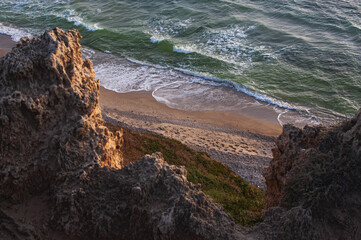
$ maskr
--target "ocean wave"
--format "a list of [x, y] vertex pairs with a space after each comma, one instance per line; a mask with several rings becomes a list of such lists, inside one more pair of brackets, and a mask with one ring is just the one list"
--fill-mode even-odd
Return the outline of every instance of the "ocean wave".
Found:
[[172, 47], [172, 51], [175, 52], [179, 53], [188, 54], [193, 52], [192, 50], [188, 50], [187, 47], [174, 46], [170, 41], [165, 39], [165, 38], [157, 36], [158, 37], [152, 36], [151, 35], [150, 40], [151, 42], [155, 44], [161, 43], [163, 42], [167, 45], [173, 46]]
[[60, 13], [54, 13], [55, 16], [66, 19], [68, 22], [72, 22], [75, 26], [82, 26], [86, 28], [87, 30], [92, 31], [102, 30], [103, 28], [98, 26], [98, 23], [90, 23], [85, 21], [81, 16], [81, 14], [77, 13], [75, 10], [71, 9], [72, 10], [66, 9], [68, 10], [65, 10]]
[[262, 61], [267, 61], [270, 59], [276, 59], [277, 55], [263, 45], [252, 45], [247, 39], [248, 33], [256, 29], [257, 25], [245, 26], [236, 25], [238, 26], [232, 26], [228, 29], [217, 29], [204, 31], [199, 36], [194, 38], [194, 40], [183, 43], [180, 39], [171, 36], [170, 37], [166, 30], [163, 36], [161, 33], [157, 32], [158, 35], [152, 35], [149, 40], [153, 43], [164, 43], [164, 47], [174, 52], [187, 54], [192, 53], [197, 53], [197, 54], [240, 67], [240, 70], [243, 71], [262, 59]]
[[169, 38], [180, 34], [188, 28], [188, 26], [192, 24], [193, 20], [192, 18], [191, 18], [184, 20], [167, 19], [153, 18], [148, 21], [148, 24], [150, 28], [149, 33], [150, 34], [154, 36], [155, 35], [164, 38]]
[[264, 45], [253, 45], [247, 38], [249, 33], [256, 29], [258, 25], [253, 25], [249, 26], [245, 25], [234, 25], [224, 29], [216, 29], [205, 31], [202, 35], [190, 48], [194, 49], [194, 51], [214, 58], [246, 68], [251, 65], [251, 63], [259, 61], [259, 59], [266, 60], [272, 58], [274, 54]]
[[25, 29], [16, 28], [16, 27], [9, 25], [5, 25], [1, 23], [0, 24], [0, 33], [3, 34], [7, 35], [11, 37], [13, 41], [17, 42], [23, 37], [27, 37], [32, 38], [33, 36], [34, 35]]
[[173, 50], [174, 52], [188, 54], [193, 52], [194, 51], [187, 50], [183, 48], [179, 47], [173, 46]]
[[150, 36], [150, 41], [153, 43], [158, 43], [164, 40], [163, 38], [159, 38], [159, 37], [152, 36], [151, 38]]
[[156, 86], [164, 85], [166, 80], [155, 70], [148, 66], [142, 65], [137, 66], [139, 67], [130, 67], [125, 64], [104, 63], [102, 64], [94, 65], [94, 70], [96, 73], [97, 78], [101, 79], [101, 85], [106, 88], [114, 91], [122, 93], [136, 91], [152, 91], [158, 87]]

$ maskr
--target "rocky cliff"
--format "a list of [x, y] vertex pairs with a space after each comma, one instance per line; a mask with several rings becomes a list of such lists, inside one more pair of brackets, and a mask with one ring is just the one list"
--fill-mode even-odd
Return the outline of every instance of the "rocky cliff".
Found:
[[195, 186], [186, 180], [186, 171], [182, 168], [171, 166], [165, 163], [160, 155], [147, 156], [135, 163], [124, 167], [122, 153], [122, 132], [113, 134], [104, 126], [98, 102], [99, 98], [99, 81], [95, 81], [91, 61], [82, 59], [79, 42], [80, 35], [75, 29], [65, 32], [59, 29], [55, 29], [33, 39], [23, 38], [13, 50], [0, 60], [0, 239], [237, 239], [242, 235], [230, 216]]
[[291, 125], [284, 126], [283, 132], [276, 142], [277, 146], [273, 151], [273, 159], [265, 174], [267, 189], [267, 201], [268, 207], [273, 207], [267, 214], [266, 221], [276, 228], [270, 234], [276, 238], [289, 239], [361, 239], [361, 114], [361, 108], [355, 117], [329, 129], [321, 127], [311, 127], [307, 126], [302, 130]]
[[125, 167], [122, 151], [122, 132], [112, 133], [104, 126], [99, 107], [99, 82], [95, 80], [91, 61], [82, 59], [79, 42], [80, 36], [76, 30], [65, 31], [55, 29], [33, 39], [23, 38], [13, 50], [0, 60], [0, 239], [223, 239], [361, 239], [361, 111], [352, 119], [330, 129], [319, 127], [306, 127], [302, 130], [289, 125], [285, 126], [273, 152], [274, 157], [265, 174], [267, 189], [267, 201], [269, 209], [265, 213], [265, 221], [252, 229], [243, 229], [235, 224], [232, 218], [226, 213], [197, 187], [187, 181], [185, 168], [167, 165], [160, 154], [149, 155]]
[[13, 50], [0, 60], [0, 160], [0, 199], [4, 199], [14, 202], [22, 201], [30, 193], [41, 192], [48, 188], [50, 183], [56, 180], [58, 171], [72, 171], [90, 164], [108, 165], [113, 168], [120, 168], [122, 164], [122, 155], [120, 150], [122, 143], [122, 133], [118, 132], [115, 136], [104, 127], [98, 102], [99, 94], [99, 82], [94, 80], [94, 73], [91, 61], [82, 59], [79, 44], [80, 34], [76, 31], [70, 31], [66, 34], [58, 29], [48, 32], [38, 38], [31, 39], [23, 38]]

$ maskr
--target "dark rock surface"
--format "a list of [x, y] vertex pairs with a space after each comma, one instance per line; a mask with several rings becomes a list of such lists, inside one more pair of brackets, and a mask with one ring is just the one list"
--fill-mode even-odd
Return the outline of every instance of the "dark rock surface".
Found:
[[[198, 187], [186, 181], [186, 169], [168, 165], [160, 154], [146, 155], [141, 160], [127, 166], [117, 172], [107, 168], [89, 168], [78, 177], [82, 179], [77, 185], [62, 191], [63, 197], [58, 198], [55, 217], [55, 221], [61, 226], [65, 226], [65, 234], [81, 238], [87, 232], [87, 239], [238, 239], [242, 237], [229, 214], [224, 213], [221, 207], [213, 202], [210, 198], [200, 191]], [[68, 206], [68, 210], [64, 211], [64, 206]]]
[[290, 125], [284, 126], [283, 132], [276, 142], [277, 146], [273, 151], [274, 157], [265, 174], [267, 189], [267, 201], [268, 207], [275, 207], [267, 213], [266, 221], [274, 220], [272, 224], [277, 230], [274, 238], [289, 239], [361, 239], [361, 108], [355, 117], [329, 129], [321, 127], [311, 127], [307, 126], [302, 130]]

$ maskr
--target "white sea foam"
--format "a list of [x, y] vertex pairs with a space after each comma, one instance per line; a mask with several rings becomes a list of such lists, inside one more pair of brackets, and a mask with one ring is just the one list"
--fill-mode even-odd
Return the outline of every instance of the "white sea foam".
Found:
[[[282, 127], [284, 124], [281, 119], [282, 115], [288, 112], [287, 108], [286, 110], [283, 111], [278, 114], [277, 119], [277, 120]], [[274, 108], [275, 110], [277, 109], [275, 108]]]
[[194, 51], [183, 49], [185, 48], [173, 46], [173, 51], [175, 52], [187, 54], [191, 53]]
[[102, 86], [115, 91], [123, 93], [133, 91], [152, 91], [158, 87], [163, 85], [167, 83], [161, 75], [157, 73], [157, 70], [151, 68], [151, 67], [143, 65], [139, 65], [138, 67], [131, 67], [124, 64], [120, 65], [109, 63], [103, 63], [105, 64], [94, 65], [94, 69], [97, 75], [97, 78], [100, 78]]
[[[232, 64], [237, 65], [240, 73], [251, 66], [261, 58], [265, 60], [276, 58], [276, 54], [274, 53], [265, 46], [254, 45], [246, 39], [250, 32], [257, 28], [257, 25], [243, 26], [245, 25], [233, 25], [228, 27], [225, 29], [216, 29], [205, 31], [202, 35], [190, 42], [174, 46], [172, 51], [180, 53], [188, 54], [193, 52]], [[173, 19], [153, 19], [148, 22], [150, 29], [148, 33], [153, 36], [149, 39], [153, 43], [157, 43], [165, 39], [176, 42], [177, 36], [187, 29], [193, 22], [192, 19], [177, 21]]]
[[247, 39], [249, 32], [253, 30], [257, 27], [256, 25], [248, 26], [235, 25], [229, 27], [226, 29], [216, 29], [205, 31], [199, 39], [192, 43], [187, 45], [185, 49], [216, 59], [239, 66], [242, 71], [250, 66], [261, 57], [265, 60], [274, 58], [274, 54], [264, 46], [254, 45], [250, 42]]
[[299, 107], [295, 107], [290, 104], [283, 101], [277, 100], [268, 96], [255, 91], [250, 90], [249, 88], [245, 86], [241, 86], [229, 80], [225, 79], [222, 80], [214, 77], [204, 75], [191, 72], [183, 70], [184, 69], [177, 69], [175, 70], [179, 71], [184, 74], [189, 75], [194, 77], [192, 78], [187, 79], [187, 81], [200, 84], [203, 85], [210, 85], [216, 87], [223, 86], [235, 89], [236, 90], [254, 98], [260, 101], [268, 103], [274, 105], [283, 109], [296, 110], [304, 110]]
[[88, 30], [91, 31], [101, 30], [104, 29], [100, 27], [96, 24], [93, 24], [85, 23], [83, 19], [77, 16], [73, 16], [75, 17], [66, 17], [67, 21], [72, 22], [75, 24], [73, 25], [79, 26], [80, 26], [80, 25], [84, 27]]
[[178, 34], [186, 29], [193, 21], [193, 19], [191, 18], [184, 20], [164, 19], [155, 18], [148, 21], [148, 24], [150, 28], [150, 30], [148, 33], [154, 36], [160, 37], [164, 39], [168, 39]]
[[283, 101], [277, 100], [268, 96], [255, 91], [253, 91], [248, 88], [244, 86], [243, 87], [236, 85], [232, 86], [237, 90], [255, 98], [255, 99], [259, 100], [263, 102], [269, 103], [285, 109], [294, 110], [299, 109], [297, 108], [296, 108], [290, 104]]
[[82, 51], [87, 53], [91, 55], [95, 54], [95, 51], [93, 49], [85, 47], [82, 47]]
[[0, 23], [0, 33], [3, 34], [7, 35], [11, 37], [13, 41], [17, 42], [18, 41], [23, 37], [28, 37], [30, 38], [34, 36], [31, 33], [25, 29], [22, 29], [14, 27], [10, 25], [7, 26]]
[[59, 17], [64, 18], [69, 22], [75, 23], [73, 24], [76, 26], [82, 26], [86, 28], [87, 30], [92, 31], [102, 30], [104, 28], [99, 27], [98, 24], [99, 23], [91, 23], [87, 22], [83, 19], [79, 13], [72, 9], [71, 10], [67, 9], [68, 10], [65, 10], [59, 14], [60, 13], [54, 13], [54, 15]]
[[153, 43], [158, 43], [164, 40], [163, 38], [152, 36], [151, 38], [150, 36], [150, 41]]

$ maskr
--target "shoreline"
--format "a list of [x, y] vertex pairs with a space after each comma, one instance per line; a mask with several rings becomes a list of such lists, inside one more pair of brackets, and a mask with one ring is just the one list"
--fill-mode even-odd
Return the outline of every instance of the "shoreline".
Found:
[[[180, 110], [169, 107], [153, 98], [151, 92], [137, 92], [119, 93], [100, 87], [100, 105], [105, 120], [117, 123], [122, 126], [142, 131], [147, 131], [177, 140], [199, 151], [207, 152], [214, 159], [224, 163], [244, 179], [254, 185], [261, 188], [265, 188], [263, 176], [263, 169], [267, 167], [272, 157], [271, 149], [274, 147], [274, 137], [278, 136], [281, 132], [282, 128], [279, 124], [258, 120], [235, 113], [223, 111], [200, 111]], [[0, 57], [3, 56], [17, 44], [12, 40], [10, 36], [0, 34]], [[258, 114], [262, 115], [262, 111]]]
[[115, 109], [128, 115], [151, 116], [164, 120], [164, 122], [170, 122], [185, 121], [189, 123], [182, 123], [185, 125], [190, 125], [194, 122], [205, 125], [212, 125], [216, 128], [225, 129], [229, 129], [233, 131], [239, 131], [248, 132], [271, 137], [277, 137], [281, 132], [282, 128], [279, 124], [262, 121], [238, 114], [224, 111], [198, 111], [182, 110], [169, 107], [165, 104], [160, 102], [153, 98], [152, 92], [141, 91], [124, 93], [119, 93], [100, 86], [100, 102], [101, 106], [109, 110]]
[[236, 173], [256, 187], [265, 188], [264, 178], [262, 176], [264, 168], [269, 166], [269, 162], [272, 158], [272, 153], [271, 149], [275, 147], [275, 137], [281, 133], [282, 127], [278, 125], [253, 119], [236, 114], [226, 112], [208, 111], [189, 111], [174, 109], [156, 101], [152, 96], [150, 92], [141, 92], [119, 93], [100, 87], [100, 105], [105, 120], [118, 125], [140, 131], [144, 131], [153, 133], [177, 140], [188, 146], [198, 151], [206, 152], [214, 159], [227, 165]]

